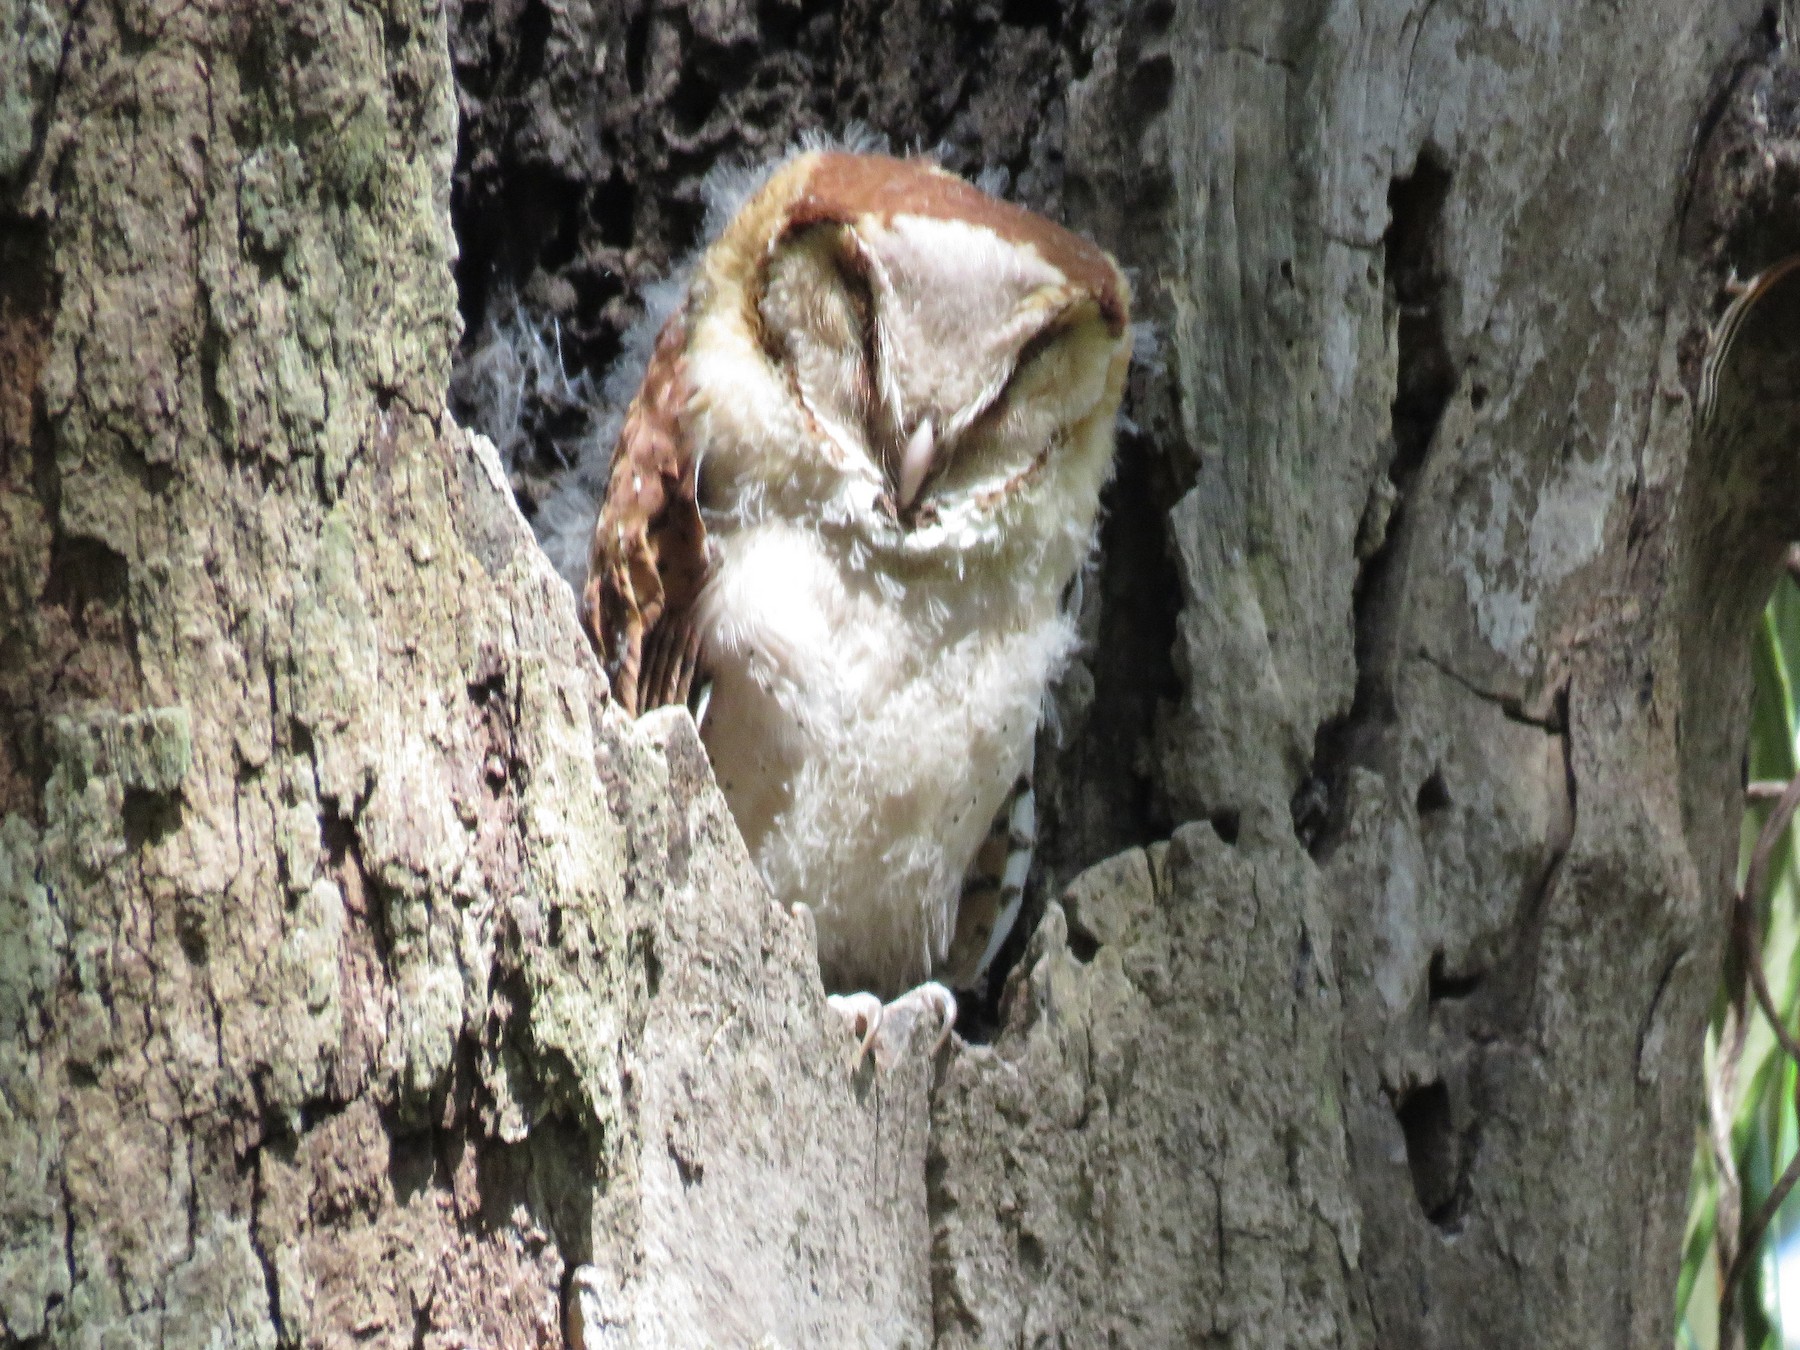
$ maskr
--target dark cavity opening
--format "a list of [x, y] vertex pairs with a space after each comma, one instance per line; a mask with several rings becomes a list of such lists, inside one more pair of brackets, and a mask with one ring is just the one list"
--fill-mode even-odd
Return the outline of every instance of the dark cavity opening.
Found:
[[[1093, 678], [1091, 703], [1055, 731], [1040, 727], [1036, 755], [1037, 842], [1023, 910], [996, 958], [985, 989], [960, 992], [959, 1033], [971, 1043], [987, 1043], [999, 1026], [1002, 992], [1046, 906], [1081, 870], [1128, 848], [1167, 838], [1173, 827], [1157, 783], [1155, 741], [1159, 711], [1180, 696], [1181, 685], [1172, 663], [1181, 593], [1162, 522], [1179, 493], [1168, 470], [1168, 458], [1149, 437], [1120, 431], [1116, 475], [1102, 497], [1099, 568], [1084, 583], [1099, 594], [1099, 630], [1084, 658]], [[1223, 809], [1213, 827], [1236, 837], [1237, 812]], [[1082, 961], [1093, 957], [1076, 949], [1079, 939], [1071, 932], [1071, 951]]]
[[1393, 182], [1388, 195], [1390, 223], [1383, 240], [1387, 279], [1398, 320], [1398, 361], [1396, 396], [1391, 410], [1396, 456], [1389, 476], [1404, 490], [1422, 462], [1456, 384], [1456, 373], [1446, 341], [1442, 298], [1447, 278], [1443, 247], [1443, 215], [1451, 180], [1450, 170], [1429, 146], [1418, 157], [1412, 173]]
[[1385, 483], [1375, 482], [1365, 511], [1371, 542], [1352, 591], [1358, 680], [1350, 711], [1318, 728], [1310, 772], [1293, 801], [1295, 834], [1317, 860], [1327, 857], [1340, 836], [1345, 816], [1344, 787], [1349, 767], [1362, 764], [1390, 774], [1395, 770], [1393, 660], [1401, 614], [1398, 580], [1405, 545], [1407, 497], [1420, 474], [1458, 377], [1446, 337], [1444, 302], [1450, 277], [1444, 248], [1444, 213], [1453, 176], [1441, 152], [1428, 145], [1420, 153], [1410, 173], [1393, 181], [1388, 194], [1389, 226], [1383, 237], [1385, 287], [1397, 321], [1396, 395], [1390, 411], [1393, 449]]
[[181, 799], [169, 795], [137, 789], [126, 789], [122, 804], [122, 812], [125, 838], [128, 848], [134, 851], [157, 844], [180, 827], [182, 819]]
[[1449, 1091], [1442, 1082], [1431, 1082], [1409, 1091], [1395, 1103], [1395, 1114], [1403, 1134], [1409, 1170], [1421, 1212], [1446, 1236], [1459, 1230], [1464, 1205], [1462, 1144], [1454, 1127]]
[[1451, 804], [1451, 798], [1441, 771], [1435, 770], [1420, 784], [1416, 798], [1416, 813], [1422, 817], [1447, 809]]
[[128, 569], [124, 556], [97, 538], [62, 535], [54, 543], [44, 599], [48, 603], [63, 608], [77, 634], [84, 638], [91, 636], [91, 622], [96, 616], [90, 609], [122, 612], [128, 583]]
[[1479, 989], [1483, 979], [1484, 972], [1478, 970], [1465, 973], [1454, 972], [1449, 969], [1444, 954], [1440, 951], [1432, 957], [1428, 971], [1428, 1000], [1434, 1005], [1445, 1000], [1457, 1000], [1469, 998]]

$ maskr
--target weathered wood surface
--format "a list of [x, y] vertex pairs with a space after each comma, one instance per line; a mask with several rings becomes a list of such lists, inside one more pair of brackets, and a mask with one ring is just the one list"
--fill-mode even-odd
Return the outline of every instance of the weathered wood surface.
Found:
[[[729, 1345], [1663, 1345], [1735, 823], [1749, 628], [1795, 520], [1793, 322], [1768, 315], [1726, 376], [1714, 430], [1697, 437], [1691, 395], [1722, 283], [1795, 235], [1791, 80], [1751, 4], [1068, 5], [1034, 18], [1015, 6], [538, 5], [66, 6], [0, 3], [0, 240], [0, 1340], [31, 1344], [556, 1344], [567, 1271], [591, 1261], [610, 1279], [606, 1345]], [[969, 168], [1007, 167], [1015, 195], [1091, 233], [1129, 264], [1151, 323], [1101, 567], [1084, 601], [1095, 653], [1058, 690], [1061, 739], [1045, 747], [1047, 909], [993, 1041], [879, 1080], [847, 1077], [798, 922], [762, 894], [681, 719], [630, 726], [610, 704], [563, 590], [508, 501], [494, 459], [442, 414], [457, 321], [449, 211], [459, 107], [466, 121], [459, 193], [467, 300], [503, 265], [585, 358], [608, 355], [639, 285], [691, 242], [709, 163], [855, 117]]]

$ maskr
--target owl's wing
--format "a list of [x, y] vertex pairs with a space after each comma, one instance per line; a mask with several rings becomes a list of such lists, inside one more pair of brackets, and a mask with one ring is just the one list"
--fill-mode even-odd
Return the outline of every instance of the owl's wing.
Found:
[[591, 546], [589, 573], [583, 597], [583, 617], [619, 703], [633, 716], [659, 706], [688, 700], [700, 651], [694, 609], [708, 572], [706, 533], [696, 501], [697, 465], [683, 428], [688, 392], [683, 356], [687, 338], [683, 316], [678, 310], [660, 332], [641, 388], [629, 408], [614, 455], [609, 486]]

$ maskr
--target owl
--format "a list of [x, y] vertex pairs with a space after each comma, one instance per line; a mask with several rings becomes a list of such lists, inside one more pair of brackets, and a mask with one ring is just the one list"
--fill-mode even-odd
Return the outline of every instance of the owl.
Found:
[[812, 917], [825, 988], [858, 1039], [853, 1062], [924, 1010], [943, 1019], [940, 1046], [956, 1013], [952, 993], [982, 979], [1016, 913], [1032, 826], [1028, 786], [1033, 741], [1047, 685], [1076, 643], [1064, 596], [1090, 551], [1130, 354], [1127, 280], [1103, 250], [1041, 217], [994, 198], [926, 160], [814, 150], [780, 162], [701, 254], [683, 299], [661, 330], [617, 441], [605, 502], [592, 536], [582, 614], [618, 700], [629, 713], [688, 702], [738, 829], [774, 895]]

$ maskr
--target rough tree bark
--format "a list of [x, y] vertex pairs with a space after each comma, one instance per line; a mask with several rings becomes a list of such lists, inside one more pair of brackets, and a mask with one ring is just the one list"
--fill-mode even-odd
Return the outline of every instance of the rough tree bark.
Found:
[[[1721, 289], [1800, 239], [1800, 101], [1776, 23], [1751, 3], [1260, 5], [901, 3], [820, 15], [788, 2], [270, 5], [0, 1], [0, 583], [0, 1342], [49, 1345], [557, 1345], [571, 1267], [594, 1263], [589, 1345], [1655, 1345], [1667, 1342], [1706, 1007], [1715, 982], [1735, 828], [1749, 627], [1799, 515], [1794, 288], [1748, 321], [1706, 430], [1692, 401]], [[1097, 584], [1085, 592], [1093, 653], [1058, 689], [1039, 911], [986, 1042], [851, 1079], [800, 928], [761, 891], [683, 715], [629, 725], [616, 710], [489, 448], [443, 412], [457, 327], [507, 282], [567, 331], [572, 362], [604, 364], [645, 280], [691, 241], [707, 166], [855, 118], [967, 168], [1006, 167], [1014, 194], [1097, 236], [1133, 267], [1158, 354], [1140, 364]]]

